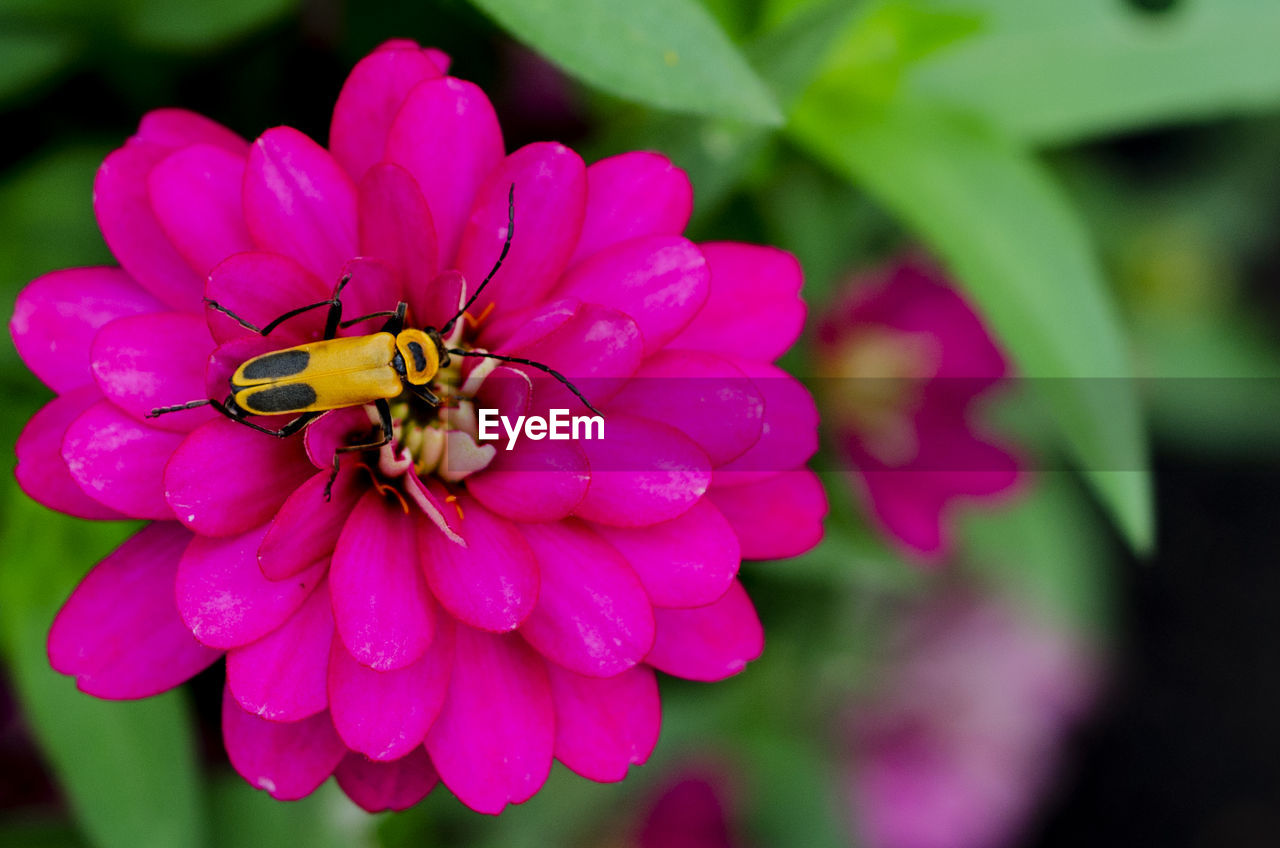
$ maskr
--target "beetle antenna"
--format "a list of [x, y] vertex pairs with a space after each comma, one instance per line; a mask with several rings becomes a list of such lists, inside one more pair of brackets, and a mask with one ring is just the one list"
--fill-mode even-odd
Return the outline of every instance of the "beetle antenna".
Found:
[[522, 364], [534, 367], [547, 373], [562, 383], [575, 395], [595, 414], [604, 417], [602, 413], [591, 404], [585, 397], [564, 375], [544, 364], [527, 359], [482, 352], [467, 351], [456, 349], [449, 349], [449, 353], [466, 357], [489, 358], [502, 361]]
[[507, 233], [499, 256], [489, 273], [459, 312], [439, 329], [442, 334], [447, 335], [453, 326], [474, 303], [487, 285], [493, 278], [500, 268], [509, 251], [514, 233], [514, 183], [512, 183], [509, 190], [508, 205], [508, 218]]
[[183, 404], [165, 407], [155, 408], [146, 414], [145, 418], [155, 418], [165, 414], [196, 408], [202, 406], [211, 404], [213, 402], [207, 399], [193, 401]]

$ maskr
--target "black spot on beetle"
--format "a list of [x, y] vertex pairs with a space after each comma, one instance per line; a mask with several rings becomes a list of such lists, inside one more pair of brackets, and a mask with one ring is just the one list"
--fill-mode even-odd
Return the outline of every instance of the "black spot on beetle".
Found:
[[420, 372], [425, 370], [427, 366], [427, 362], [424, 351], [419, 343], [415, 342], [410, 342], [407, 346], [414, 361], [415, 371]]
[[288, 350], [275, 353], [266, 354], [248, 363], [243, 373], [244, 379], [253, 380], [278, 379], [299, 374], [308, 366], [310, 355], [308, 351]]
[[296, 383], [269, 387], [241, 395], [239, 399], [240, 404], [250, 411], [265, 414], [276, 414], [301, 410], [316, 401], [317, 395], [312, 387], [304, 383]]

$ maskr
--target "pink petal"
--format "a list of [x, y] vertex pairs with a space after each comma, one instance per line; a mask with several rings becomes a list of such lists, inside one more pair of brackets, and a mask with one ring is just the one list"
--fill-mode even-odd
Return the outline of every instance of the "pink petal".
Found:
[[421, 81], [441, 76], [443, 72], [426, 52], [410, 43], [396, 48], [378, 50], [363, 59], [352, 69], [337, 99], [330, 129], [330, 147], [334, 157], [355, 182], [359, 182], [370, 168], [382, 160], [392, 122], [412, 89]]
[[386, 159], [403, 167], [413, 176], [427, 201], [437, 231], [439, 254], [442, 265], [451, 267], [476, 194], [487, 176], [503, 157], [503, 142], [497, 119], [489, 100], [477, 85], [450, 77], [422, 81], [411, 92], [392, 123], [387, 143]]
[[515, 232], [503, 264], [472, 309], [472, 314], [479, 316], [490, 302], [505, 312], [518, 311], [541, 302], [561, 274], [577, 241], [586, 202], [586, 169], [580, 157], [570, 149], [557, 143], [544, 142], [527, 145], [512, 153], [488, 177], [477, 196], [464, 232], [455, 265], [473, 291], [483, 282], [499, 256], [508, 233], [509, 193], [514, 185]]
[[184, 439], [181, 435], [158, 430], [138, 422], [104, 399], [90, 407], [68, 426], [62, 442], [61, 453], [72, 476], [86, 494], [103, 504], [132, 518], [173, 519], [173, 514], [165, 500], [162, 483], [165, 464]]
[[324, 492], [332, 473], [328, 470], [317, 473], [300, 486], [287, 498], [271, 521], [257, 554], [262, 573], [270, 580], [284, 580], [318, 561], [330, 557], [350, 513], [367, 488], [368, 477], [365, 471], [345, 465], [333, 480], [330, 501], [324, 500]]
[[657, 742], [661, 725], [661, 708], [656, 678], [651, 668], [642, 664], [609, 678], [585, 677], [548, 663], [548, 669], [556, 715], [555, 757], [580, 776], [599, 782], [615, 782], [625, 778], [630, 765], [645, 763]]
[[[399, 302], [405, 299], [404, 287], [394, 268], [380, 259], [358, 257], [345, 262], [341, 275], [349, 280], [341, 295], [344, 321], [358, 318], [375, 313], [394, 310]], [[350, 336], [362, 336], [379, 331], [387, 320], [386, 316], [363, 320], [339, 330], [339, 335]]]
[[711, 479], [711, 466], [705, 454], [683, 434], [667, 425], [619, 413], [606, 416], [604, 440], [579, 441], [591, 467], [591, 479], [586, 496], [575, 510], [576, 514], [591, 521], [623, 527], [645, 526], [673, 519], [687, 511], [706, 493]]
[[789, 374], [768, 363], [738, 358], [733, 363], [750, 377], [764, 399], [764, 421], [760, 439], [741, 455], [724, 465], [716, 467], [712, 486], [736, 485], [762, 480], [781, 471], [788, 471], [805, 464], [817, 451], [819, 415], [813, 396], [805, 386]]
[[[183, 312], [163, 312], [120, 318], [103, 327], [95, 337], [91, 354], [93, 375], [103, 393], [118, 407], [141, 421], [155, 408], [179, 404], [206, 397], [205, 370], [213, 345], [204, 320], [199, 315]], [[162, 430], [187, 432], [215, 417], [216, 413], [207, 406], [165, 415], [148, 421], [151, 426]]]
[[170, 153], [171, 149], [154, 143], [138, 141], [116, 150], [105, 159], [96, 176], [94, 187], [94, 207], [100, 230], [111, 251], [124, 270], [146, 290], [172, 309], [195, 311], [201, 307], [203, 277], [186, 262], [164, 233], [151, 207], [148, 189], [148, 177], [153, 167]]
[[[590, 479], [589, 467], [585, 455], [575, 444], [563, 441], [533, 441], [524, 440], [512, 451], [500, 450], [484, 471], [467, 478], [467, 491], [487, 508], [505, 517], [521, 522], [558, 521], [568, 516], [585, 496]], [[516, 414], [503, 408], [503, 414]]]
[[277, 439], [230, 420], [219, 418], [192, 431], [174, 453], [164, 471], [165, 496], [175, 515], [199, 534], [215, 536], [237, 534], [268, 521], [292, 491], [314, 474], [300, 438]]
[[16, 443], [17, 464], [14, 473], [20, 488], [29, 496], [47, 507], [76, 517], [92, 519], [118, 519], [124, 516], [87, 495], [71, 475], [61, 451], [65, 433], [70, 424], [86, 410], [102, 399], [96, 386], [88, 385], [71, 391], [50, 401], [28, 421]]
[[232, 153], [221, 147], [204, 144], [184, 148], [170, 155], [155, 166], [148, 176], [147, 190], [153, 212], [167, 238], [191, 268], [203, 276], [229, 255], [252, 249], [253, 244], [244, 220], [241, 192], [245, 169], [245, 153]]
[[544, 656], [573, 671], [595, 677], [610, 677], [638, 664], [654, 643], [654, 612], [638, 578], [619, 553], [578, 521], [553, 524], [525, 525], [522, 530], [539, 563], [541, 586], [536, 607], [521, 628], [522, 635]]
[[147, 697], [177, 686], [214, 662], [221, 654], [197, 642], [181, 621], [173, 600], [174, 583], [179, 559], [192, 535], [172, 521], [147, 525], [91, 570], [60, 610], [49, 632], [48, 651], [51, 666], [61, 673], [75, 676], [81, 691], [106, 699], [129, 699]]
[[[528, 358], [561, 372], [595, 405], [600, 406], [619, 389], [638, 367], [643, 355], [643, 338], [635, 322], [617, 310], [592, 304], [569, 303], [572, 310], [569, 316], [534, 342], [514, 337], [495, 352]], [[521, 366], [512, 367], [527, 374], [534, 383], [534, 410], [557, 408], [581, 409], [581, 402], [562, 385], [539, 370]]]
[[391, 671], [377, 671], [357, 661], [337, 638], [333, 640], [328, 676], [332, 718], [336, 729], [348, 748], [379, 761], [397, 760], [421, 746], [445, 699], [454, 657], [453, 624], [447, 617], [441, 617], [438, 632], [426, 654], [411, 665]]
[[10, 323], [10, 331], [17, 351], [29, 368], [50, 388], [59, 393], [91, 384], [90, 345], [98, 328], [120, 317], [163, 310], [163, 306], [119, 268], [68, 268], [46, 274], [30, 282], [18, 295]]
[[333, 640], [334, 628], [328, 585], [323, 581], [282, 625], [260, 639], [229, 651], [226, 664], [227, 686], [243, 709], [273, 721], [297, 721], [320, 712], [328, 706], [327, 677], [330, 644]]
[[[417, 323], [423, 326], [441, 327], [459, 311], [465, 302], [466, 282], [456, 270], [448, 269], [437, 275], [428, 285], [423, 295], [413, 290], [409, 296], [420, 304], [414, 308]], [[460, 320], [453, 331], [457, 333], [464, 322]]]
[[[407, 171], [394, 164], [386, 163], [371, 168], [358, 185], [360, 254], [382, 260], [392, 269], [399, 283], [398, 293], [408, 302], [415, 322], [425, 324], [434, 305], [431, 298], [431, 285], [440, 270], [435, 230], [430, 211], [416, 183]], [[380, 308], [393, 310], [395, 303], [384, 303]]]
[[333, 554], [330, 576], [337, 630], [348, 650], [359, 662], [379, 671], [389, 671], [410, 665], [421, 658], [431, 644], [435, 631], [436, 607], [418, 565], [413, 519], [374, 490], [364, 495], [350, 514]]
[[576, 265], [566, 274], [555, 293], [557, 297], [569, 297], [614, 308], [634, 318], [643, 335], [646, 355], [652, 354], [670, 342], [700, 310], [707, 298], [709, 274], [706, 261], [697, 247], [681, 237], [654, 236], [629, 241], [604, 250]]
[[304, 430], [303, 437], [304, 444], [309, 460], [315, 468], [331, 472], [336, 449], [351, 442], [357, 435], [370, 433], [372, 425], [364, 407], [349, 407], [329, 411]]
[[497, 814], [509, 803], [521, 803], [534, 795], [550, 773], [555, 731], [555, 717], [545, 664], [516, 634], [494, 635], [459, 625], [453, 674], [445, 704], [427, 738], [427, 748], [443, 783], [465, 804], [478, 812]]
[[480, 629], [503, 632], [519, 627], [533, 609], [539, 590], [538, 568], [532, 552], [522, 536], [510, 522], [490, 512], [472, 498], [462, 495], [457, 502], [463, 516], [459, 529], [467, 547], [459, 546], [445, 537], [428, 521], [418, 521], [418, 544], [420, 563], [432, 591], [446, 610], [464, 622]]
[[426, 797], [438, 782], [438, 777], [424, 748], [420, 746], [401, 759], [389, 762], [373, 762], [358, 754], [352, 753], [346, 755], [333, 773], [339, 785], [352, 801], [368, 812], [397, 811], [408, 809]]
[[357, 226], [356, 190], [350, 179], [326, 151], [305, 135], [289, 127], [276, 127], [259, 137], [250, 151], [244, 185], [244, 211], [249, 230], [262, 249], [290, 256], [323, 281], [336, 284], [346, 260], [355, 253]]
[[[261, 328], [288, 311], [329, 298], [334, 284], [326, 284], [289, 257], [271, 253], [247, 252], [228, 257], [210, 272], [205, 296]], [[276, 349], [321, 338], [325, 322], [327, 309], [320, 308], [289, 320], [279, 326], [269, 338]], [[214, 339], [221, 344], [252, 332], [225, 314], [210, 308], [203, 311]]]
[[222, 707], [222, 725], [225, 748], [231, 763], [238, 773], [255, 788], [262, 789], [278, 800], [296, 800], [309, 794], [328, 778], [346, 753], [326, 711], [297, 722], [288, 723], [264, 720], [242, 709], [227, 688], [224, 692]]
[[709, 501], [704, 499], [684, 514], [667, 522], [636, 528], [624, 528], [596, 525], [594, 529], [623, 555], [640, 580], [654, 605], [660, 607], [688, 608], [710, 604], [722, 597], [737, 575], [741, 558], [738, 538], [729, 523]]
[[761, 481], [744, 485], [712, 488], [709, 497], [732, 526], [739, 539], [743, 559], [777, 559], [795, 556], [815, 546], [823, 537], [823, 520], [828, 510], [825, 492], [816, 474], [807, 469], [779, 473]]
[[801, 268], [793, 255], [777, 248], [736, 243], [708, 243], [700, 246], [710, 269], [710, 292], [700, 312], [671, 343], [673, 347], [698, 349], [764, 362], [773, 361], [795, 342], [804, 324], [806, 307], [798, 295], [803, 281]]
[[712, 354], [695, 351], [663, 350], [646, 360], [633, 379], [610, 401], [610, 411], [624, 412], [662, 422], [682, 432], [697, 444], [717, 467], [742, 454], [760, 440], [765, 413], [765, 399], [755, 383], [730, 361]]
[[161, 108], [146, 113], [141, 120], [134, 139], [174, 149], [196, 144], [214, 145], [236, 154], [245, 155], [248, 150], [248, 143], [233, 131], [210, 119], [191, 111], [175, 108]]
[[735, 581], [721, 599], [708, 606], [685, 610], [658, 609], [654, 611], [657, 624], [657, 639], [645, 661], [657, 669], [682, 678], [704, 681], [715, 681], [737, 674], [752, 660], [760, 655], [764, 646], [763, 630], [750, 599], [740, 583]]
[[219, 538], [196, 536], [188, 547], [179, 566], [176, 584], [177, 605], [187, 626], [204, 645], [227, 649], [249, 644], [279, 628], [304, 602], [322, 581], [326, 564], [322, 562], [286, 581], [269, 581], [262, 574], [257, 564], [256, 551], [265, 532], [265, 526], [233, 537]]
[[596, 162], [587, 169], [587, 205], [581, 233], [571, 263], [575, 263], [617, 243], [640, 237], [655, 235], [673, 236], [681, 234], [688, 222], [693, 207], [693, 190], [687, 174], [664, 157], [656, 153], [637, 151], [613, 156]]

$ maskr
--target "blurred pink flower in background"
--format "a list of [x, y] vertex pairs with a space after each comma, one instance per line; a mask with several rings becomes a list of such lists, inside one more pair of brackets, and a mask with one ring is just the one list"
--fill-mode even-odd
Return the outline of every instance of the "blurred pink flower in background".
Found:
[[[656, 153], [624, 153], [589, 166], [563, 145], [536, 142], [506, 155], [494, 109], [477, 86], [446, 75], [447, 56], [397, 40], [358, 63], [337, 99], [327, 150], [290, 127], [270, 129], [251, 144], [211, 120], [178, 109], [153, 112], [99, 170], [93, 199], [102, 234], [122, 267], [59, 270], [31, 282], [19, 297], [10, 329], [23, 360], [58, 396], [32, 418], [18, 444], [18, 482], [40, 503], [82, 518], [153, 521], [89, 573], [59, 613], [49, 637], [49, 660], [90, 695], [133, 699], [169, 690], [226, 654], [223, 735], [232, 764], [251, 783], [284, 800], [307, 795], [331, 775], [366, 810], [415, 804], [440, 780], [474, 810], [495, 813], [536, 793], [556, 758], [584, 777], [613, 782], [650, 755], [661, 723], [655, 671], [708, 681], [736, 674], [763, 649], [761, 623], [736, 576], [741, 559], [791, 557], [818, 543], [827, 503], [816, 475], [802, 467], [816, 448], [817, 412], [806, 390], [771, 363], [795, 341], [805, 318], [799, 267], [789, 253], [732, 242], [697, 246], [681, 236], [693, 202], [687, 176]], [[452, 400], [438, 412], [396, 405], [396, 441], [376, 455], [349, 455], [326, 502], [323, 495], [335, 446], [367, 439], [370, 421], [362, 408], [333, 411], [295, 438], [273, 439], [201, 408], [148, 420], [152, 408], [226, 394], [226, 376], [249, 357], [318, 338], [322, 313], [290, 321], [265, 340], [202, 304], [207, 296], [260, 325], [291, 308], [326, 299], [340, 276], [352, 276], [343, 296], [348, 318], [408, 302], [412, 324], [441, 326], [495, 262], [506, 236], [509, 186], [516, 185], [516, 228], [504, 266], [448, 340], [454, 346], [534, 358], [568, 374], [605, 413], [610, 438], [600, 443], [525, 441], [508, 453], [476, 442], [476, 406], [494, 406], [509, 414], [577, 403], [554, 381], [531, 380], [522, 366], [456, 365], [439, 376]]]
[[661, 793], [646, 811], [637, 838], [637, 848], [735, 848], [741, 843], [733, 838], [730, 821], [728, 781], [724, 775], [697, 769], [688, 769], [679, 772], [661, 786]]
[[852, 763], [850, 817], [861, 844], [871, 848], [999, 848], [1014, 843], [1050, 787], [1060, 764], [1064, 737], [1094, 702], [1100, 674], [1097, 658], [1078, 637], [1003, 601], [954, 594], [928, 603], [907, 620], [901, 649], [887, 658], [885, 676], [868, 700], [851, 707]]
[[974, 311], [934, 268], [918, 258], [905, 258], [853, 279], [846, 294], [823, 316], [818, 333], [819, 390], [829, 431], [833, 433], [837, 449], [855, 470], [853, 476], [878, 523], [914, 557], [932, 561], [946, 555], [951, 546], [949, 525], [956, 502], [967, 499], [984, 499], [1010, 492], [1019, 477], [1016, 459], [979, 432], [974, 421], [975, 402], [995, 391], [1009, 370], [1004, 357]]

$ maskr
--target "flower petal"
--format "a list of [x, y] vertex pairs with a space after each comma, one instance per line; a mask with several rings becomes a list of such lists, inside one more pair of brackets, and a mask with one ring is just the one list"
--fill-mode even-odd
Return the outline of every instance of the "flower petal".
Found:
[[625, 527], [645, 526], [673, 519], [687, 511], [706, 493], [711, 479], [711, 463], [698, 447], [680, 432], [664, 424], [619, 413], [607, 416], [604, 440], [584, 440], [579, 443], [591, 465], [591, 479], [585, 498], [574, 511], [578, 516], [601, 523]]
[[596, 162], [587, 169], [587, 204], [581, 234], [570, 264], [575, 263], [620, 242], [649, 235], [680, 235], [689, 221], [693, 204], [692, 185], [686, 173], [663, 156], [650, 152], [636, 151], [613, 156]]
[[326, 711], [297, 722], [275, 722], [260, 718], [242, 709], [227, 688], [222, 701], [222, 724], [224, 744], [231, 763], [238, 773], [255, 788], [264, 790], [277, 800], [295, 800], [310, 794], [331, 775], [346, 752]]
[[92, 519], [118, 519], [126, 517], [90, 497], [72, 477], [61, 452], [63, 440], [69, 425], [85, 411], [102, 399], [96, 386], [88, 385], [55, 398], [43, 407], [28, 421], [16, 443], [17, 464], [14, 473], [20, 487], [29, 497], [50, 508], [76, 517]]
[[343, 466], [334, 478], [329, 501], [323, 497], [332, 472], [328, 470], [317, 473], [290, 494], [271, 521], [257, 554], [262, 573], [270, 580], [283, 580], [303, 570], [317, 561], [330, 558], [347, 519], [355, 505], [366, 490], [368, 479], [362, 471], [350, 466]]
[[196, 536], [188, 547], [179, 566], [176, 584], [177, 605], [187, 626], [200, 642], [212, 647], [233, 648], [255, 642], [279, 627], [298, 610], [322, 581], [326, 564], [321, 562], [285, 581], [270, 581], [263, 576], [257, 564], [256, 552], [266, 530], [264, 526], [236, 536], [216, 538]]
[[357, 243], [357, 212], [356, 191], [350, 179], [327, 152], [308, 137], [290, 127], [277, 127], [266, 132], [255, 141], [249, 155], [244, 185], [244, 211], [249, 231], [262, 249], [290, 256], [323, 281], [336, 283], [347, 259], [354, 255]]
[[737, 674], [752, 660], [759, 656], [764, 646], [763, 630], [751, 601], [739, 582], [735, 580], [723, 597], [711, 605], [689, 610], [656, 609], [657, 635], [654, 646], [645, 661], [657, 669], [682, 678], [704, 681], [715, 681]]
[[230, 152], [245, 155], [248, 151], [249, 144], [237, 134], [220, 124], [200, 114], [179, 108], [160, 108], [146, 113], [141, 120], [134, 139], [174, 149], [196, 144], [206, 144], [218, 146]]
[[725, 242], [700, 245], [710, 270], [710, 293], [700, 312], [671, 343], [672, 347], [699, 349], [764, 362], [772, 362], [794, 343], [804, 326], [806, 307], [799, 295], [803, 280], [800, 265], [792, 254], [773, 247]]
[[717, 467], [739, 456], [759, 441], [763, 428], [765, 400], [755, 383], [741, 370], [724, 358], [704, 352], [663, 350], [646, 360], [635, 376], [610, 402], [610, 411], [624, 412], [662, 422], [682, 432], [697, 444]]
[[26, 365], [49, 387], [60, 394], [93, 383], [89, 368], [91, 344], [97, 329], [119, 317], [163, 310], [162, 304], [139, 286], [122, 269], [91, 267], [55, 271], [36, 278], [18, 294], [10, 324], [10, 330], [16, 349]]
[[457, 502], [463, 517], [458, 529], [467, 546], [455, 544], [438, 531], [435, 525], [425, 520], [418, 521], [418, 546], [420, 563], [432, 592], [452, 615], [472, 626], [485, 630], [504, 632], [518, 627], [532, 611], [539, 592], [538, 568], [533, 553], [523, 537], [509, 521], [490, 512], [472, 498], [462, 494]]
[[[120, 318], [103, 327], [94, 338], [91, 355], [93, 375], [102, 392], [118, 407], [140, 421], [146, 420], [153, 409], [206, 398], [205, 369], [214, 345], [203, 317], [187, 312], [162, 312]], [[208, 406], [160, 416], [148, 422], [156, 429], [187, 432], [215, 417], [216, 413]]]
[[164, 233], [152, 209], [148, 192], [148, 176], [154, 166], [170, 154], [171, 148], [139, 140], [109, 154], [97, 172], [94, 185], [94, 209], [101, 232], [112, 253], [125, 271], [147, 291], [171, 308], [196, 312], [201, 305], [204, 278], [186, 262]]
[[640, 662], [654, 643], [654, 614], [639, 579], [619, 553], [580, 522], [527, 525], [521, 529], [536, 557], [542, 579], [537, 605], [521, 629], [522, 636], [544, 656], [573, 671], [595, 677], [607, 677], [618, 674]]
[[531, 441], [525, 440], [512, 451], [500, 450], [484, 471], [467, 478], [467, 491], [486, 508], [505, 517], [521, 522], [558, 521], [568, 516], [585, 496], [590, 479], [588, 462], [582, 451], [570, 441]]
[[333, 640], [334, 628], [328, 585], [323, 581], [282, 625], [257, 641], [230, 650], [227, 655], [226, 671], [228, 688], [242, 708], [263, 718], [275, 721], [297, 721], [320, 712], [328, 706], [327, 677], [330, 644]]
[[441, 76], [443, 71], [426, 52], [409, 43], [397, 49], [380, 49], [361, 60], [351, 71], [337, 99], [330, 128], [330, 147], [334, 157], [356, 183], [383, 158], [391, 125], [410, 91], [423, 80]]
[[413, 664], [392, 671], [377, 671], [357, 661], [347, 650], [340, 639], [333, 639], [328, 672], [328, 687], [334, 726], [348, 748], [380, 761], [397, 760], [421, 746], [445, 699], [454, 657], [453, 624], [447, 617], [440, 617], [436, 636], [427, 652]]
[[[258, 327], [263, 327], [285, 313], [301, 306], [319, 302], [330, 297], [333, 284], [327, 285], [291, 258], [277, 254], [260, 252], [245, 252], [228, 257], [210, 272], [204, 295]], [[317, 309], [281, 324], [270, 336], [274, 348], [282, 348], [321, 338], [327, 310]], [[223, 343], [253, 333], [228, 316], [211, 308], [203, 312], [216, 342]]]
[[253, 243], [245, 223], [241, 193], [245, 170], [245, 154], [228, 152], [225, 148], [205, 144], [182, 148], [159, 162], [148, 174], [147, 192], [154, 215], [166, 237], [190, 267], [202, 276], [229, 255], [252, 249]]
[[183, 440], [183, 436], [159, 430], [138, 422], [104, 399], [90, 407], [69, 425], [62, 441], [61, 452], [72, 477], [85, 493], [101, 503], [130, 517], [164, 520], [175, 517], [164, 498], [162, 482], [165, 465]]
[[[434, 305], [430, 295], [431, 285], [440, 271], [434, 224], [425, 199], [411, 175], [397, 165], [385, 163], [372, 167], [360, 182], [358, 190], [359, 216], [359, 244], [361, 255], [379, 259], [390, 267], [399, 283], [398, 298], [407, 301], [416, 323], [427, 324]], [[387, 302], [377, 308], [394, 309], [395, 302]]]
[[49, 632], [48, 651], [51, 666], [61, 673], [75, 676], [81, 691], [106, 699], [129, 699], [147, 697], [177, 686], [217, 660], [221, 653], [197, 642], [182, 622], [174, 603], [174, 583], [179, 560], [192, 535], [173, 521], [150, 524], [130, 538], [89, 572], [59, 611]]
[[743, 559], [778, 559], [797, 555], [815, 546], [823, 537], [823, 520], [828, 510], [825, 492], [816, 474], [806, 469], [779, 473], [758, 482], [738, 486], [714, 487], [708, 496], [729, 522], [739, 538]]
[[342, 532], [333, 555], [330, 577], [337, 630], [348, 650], [361, 663], [379, 671], [389, 671], [413, 664], [428, 650], [436, 630], [436, 606], [417, 563], [414, 520], [376, 491], [368, 491], [355, 506]]
[[732, 363], [751, 378], [764, 400], [764, 415], [761, 436], [748, 450], [724, 465], [716, 467], [712, 487], [757, 482], [781, 471], [789, 471], [805, 464], [817, 452], [819, 416], [813, 396], [805, 386], [786, 372], [768, 363], [737, 358]]
[[521, 803], [534, 795], [550, 774], [555, 730], [555, 717], [545, 663], [516, 634], [496, 635], [458, 625], [454, 669], [445, 704], [427, 737], [427, 748], [443, 783], [466, 805], [479, 812], [497, 814], [509, 803]]
[[634, 318], [643, 335], [646, 355], [656, 352], [673, 339], [699, 312], [707, 298], [709, 275], [707, 263], [697, 246], [681, 237], [654, 236], [629, 241], [601, 251], [571, 268], [555, 291], [555, 296], [573, 298], [614, 308]]
[[502, 266], [473, 306], [471, 314], [480, 315], [491, 302], [504, 312], [516, 312], [543, 301], [563, 270], [577, 242], [586, 203], [586, 168], [580, 156], [558, 143], [544, 142], [527, 145], [512, 153], [489, 175], [478, 194], [464, 230], [455, 266], [463, 275], [473, 292], [490, 272], [501, 252], [508, 234], [509, 192], [514, 197], [515, 231]]
[[352, 801], [368, 812], [397, 811], [408, 809], [426, 797], [439, 781], [437, 774], [424, 747], [419, 746], [406, 756], [398, 760], [387, 762], [373, 762], [358, 754], [348, 753], [333, 772], [339, 785]]
[[642, 664], [609, 678], [585, 677], [548, 663], [548, 671], [556, 714], [555, 757], [577, 774], [598, 782], [616, 782], [626, 777], [629, 765], [645, 763], [657, 742], [661, 725], [661, 708], [656, 678], [651, 668]]
[[623, 555], [640, 580], [654, 605], [660, 607], [687, 608], [710, 604], [722, 597], [738, 573], [741, 557], [738, 539], [732, 527], [710, 502], [704, 498], [682, 515], [667, 522], [636, 528], [625, 528], [597, 525], [593, 528]]
[[211, 536], [232, 535], [260, 525], [269, 520], [291, 492], [314, 474], [300, 438], [277, 439], [230, 420], [219, 418], [196, 429], [177, 448], [164, 471], [165, 498], [178, 518], [198, 533]]
[[500, 127], [491, 104], [479, 87], [451, 76], [423, 81], [412, 90], [392, 123], [387, 142], [386, 159], [406, 169], [414, 178], [427, 201], [437, 232], [441, 264], [450, 268], [475, 197], [483, 181], [502, 158], [504, 150]]

